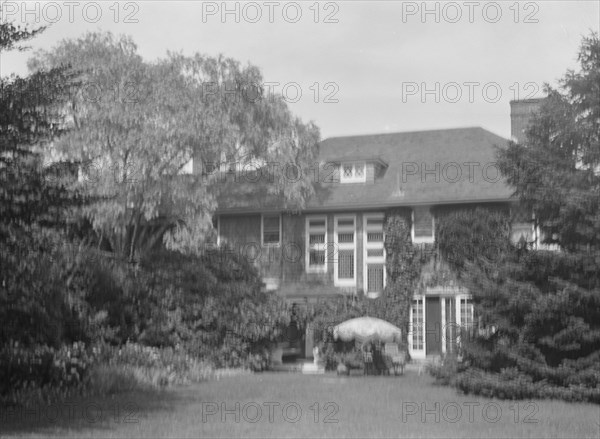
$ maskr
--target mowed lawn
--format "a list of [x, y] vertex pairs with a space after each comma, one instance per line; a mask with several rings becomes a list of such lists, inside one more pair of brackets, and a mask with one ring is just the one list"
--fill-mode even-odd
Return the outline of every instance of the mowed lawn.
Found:
[[348, 437], [501, 438], [559, 438], [600, 437], [600, 406], [589, 404], [573, 404], [556, 401], [504, 401], [457, 394], [453, 389], [436, 386], [430, 377], [409, 369], [404, 377], [375, 377], [270, 373], [229, 377], [220, 380], [158, 392], [137, 392], [106, 398], [89, 399], [21, 412], [3, 410], [0, 417], [0, 437], [84, 437], [107, 438], [161, 437], [168, 438], [248, 437], [257, 438], [282, 437]]

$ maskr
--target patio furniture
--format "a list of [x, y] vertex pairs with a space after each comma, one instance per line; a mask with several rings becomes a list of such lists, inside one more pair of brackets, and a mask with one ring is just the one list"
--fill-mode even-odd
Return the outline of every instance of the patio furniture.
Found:
[[366, 375], [373, 374], [374, 370], [374, 368], [373, 355], [371, 351], [363, 351], [364, 368], [363, 373]]
[[338, 375], [343, 374], [350, 375], [351, 370], [359, 369], [365, 372], [364, 352], [362, 353], [357, 351], [350, 353], [344, 354], [340, 357], [338, 361], [337, 372]]
[[386, 321], [376, 318], [366, 316], [348, 320], [334, 327], [333, 332], [334, 339], [345, 341], [356, 340], [363, 343], [368, 340], [391, 341], [400, 339], [402, 333], [401, 329]]
[[385, 343], [385, 355], [389, 357], [392, 363], [395, 376], [400, 372], [403, 376], [406, 362], [406, 352], [400, 351], [396, 343]]

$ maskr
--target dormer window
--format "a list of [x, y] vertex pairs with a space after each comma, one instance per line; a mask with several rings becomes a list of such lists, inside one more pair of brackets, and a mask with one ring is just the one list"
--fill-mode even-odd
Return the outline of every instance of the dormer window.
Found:
[[340, 183], [353, 183], [366, 182], [366, 162], [357, 162], [353, 163], [342, 163], [340, 169]]

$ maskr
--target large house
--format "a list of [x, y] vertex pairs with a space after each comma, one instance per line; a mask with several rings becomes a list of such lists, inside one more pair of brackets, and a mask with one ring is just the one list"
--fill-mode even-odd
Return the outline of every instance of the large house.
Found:
[[[510, 209], [514, 218], [513, 235], [536, 239], [530, 216], [518, 214], [511, 189], [501, 177], [495, 162], [495, 148], [504, 147], [509, 141], [482, 128], [474, 127], [425, 131], [329, 138], [320, 143], [319, 164], [315, 180], [315, 194], [301, 211], [287, 211], [274, 203], [264, 202], [251, 182], [246, 182], [243, 196], [222, 198], [215, 220], [220, 243], [227, 243], [235, 250], [252, 259], [263, 277], [266, 287], [294, 303], [304, 303], [341, 295], [363, 295], [372, 299], [382, 294], [386, 284], [385, 255], [383, 229], [385, 213], [390, 209], [403, 208], [410, 212], [413, 243], [433, 243], [437, 214], [445, 210], [468, 206], [487, 206], [491, 208]], [[410, 316], [409, 352], [414, 359], [447, 352], [451, 346], [441, 333], [448, 324], [473, 325], [473, 309], [469, 292], [453, 282], [415, 290]], [[522, 140], [528, 118], [539, 104], [537, 100], [511, 102], [512, 134], [515, 140]], [[308, 333], [304, 354], [310, 356], [312, 342]]]

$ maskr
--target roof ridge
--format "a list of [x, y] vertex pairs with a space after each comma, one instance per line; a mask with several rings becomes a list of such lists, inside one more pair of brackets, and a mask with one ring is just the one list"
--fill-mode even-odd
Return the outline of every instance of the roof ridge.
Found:
[[[400, 135], [409, 134], [426, 133], [430, 133], [448, 131], [455, 131], [480, 130], [495, 134], [490, 131], [480, 126], [466, 126], [464, 127], [442, 128], [420, 130], [402, 131], [396, 132], [374, 133], [366, 134], [362, 134], [343, 136], [336, 136], [328, 137], [322, 140], [322, 142], [327, 140], [340, 139], [365, 138], [363, 137], [378, 137]], [[497, 134], [494, 135], [498, 136]]]

